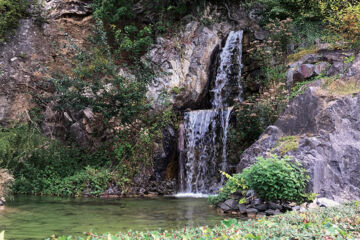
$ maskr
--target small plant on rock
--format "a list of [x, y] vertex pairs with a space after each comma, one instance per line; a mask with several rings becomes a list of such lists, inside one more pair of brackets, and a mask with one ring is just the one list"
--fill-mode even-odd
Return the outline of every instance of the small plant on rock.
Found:
[[214, 196], [210, 196], [208, 200], [211, 204], [215, 205], [228, 199], [231, 195], [237, 192], [243, 195], [245, 195], [246, 191], [248, 188], [245, 182], [245, 180], [241, 174], [236, 174], [232, 176], [224, 172], [221, 172], [228, 180], [223, 188], [221, 188], [218, 195]]

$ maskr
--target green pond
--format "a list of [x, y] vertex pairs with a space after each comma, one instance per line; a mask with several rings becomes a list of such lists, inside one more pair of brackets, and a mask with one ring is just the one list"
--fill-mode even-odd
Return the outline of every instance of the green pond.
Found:
[[172, 198], [140, 199], [79, 199], [48, 197], [17, 196], [12, 200], [7, 202], [6, 207], [0, 211], [0, 231], [5, 229], [5, 240], [42, 239], [47, 238], [53, 234], [58, 235], [78, 235], [90, 231], [98, 233], [115, 233], [120, 231], [135, 230], [145, 230], [172, 229], [176, 228], [218, 224], [224, 217], [217, 214], [216, 210], [208, 206], [206, 199], [186, 198]]

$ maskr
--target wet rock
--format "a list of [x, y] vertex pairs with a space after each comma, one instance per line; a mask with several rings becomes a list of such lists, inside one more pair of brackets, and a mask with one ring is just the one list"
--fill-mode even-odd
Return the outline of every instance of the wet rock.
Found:
[[267, 204], [263, 203], [261, 204], [259, 204], [254, 206], [257, 210], [262, 211], [264, 211], [268, 209], [268, 208]]
[[223, 211], [228, 212], [228, 211], [237, 210], [238, 208], [238, 202], [232, 199], [230, 199], [226, 200], [223, 204], [222, 202], [219, 206]]
[[248, 208], [247, 210], [246, 208], [246, 213], [249, 214], [255, 214], [259, 212], [257, 209], [253, 208]]
[[330, 199], [324, 198], [319, 198], [317, 199], [316, 200], [316, 204], [321, 207], [329, 208], [339, 206], [340, 204]]
[[246, 205], [242, 204], [239, 204], [238, 208], [240, 213], [243, 214], [245, 214], [247, 209]]
[[269, 209], [265, 211], [265, 213], [268, 217], [269, 216], [275, 215], [275, 210], [271, 209]]
[[281, 205], [270, 201], [269, 203], [268, 201], [268, 207], [273, 210], [277, 210], [275, 209], [282, 210], [283, 208], [283, 206]]

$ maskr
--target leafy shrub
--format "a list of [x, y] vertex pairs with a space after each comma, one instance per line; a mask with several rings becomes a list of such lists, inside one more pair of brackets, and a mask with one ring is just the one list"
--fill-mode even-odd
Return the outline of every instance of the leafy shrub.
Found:
[[110, 163], [112, 158], [111, 153], [101, 149], [94, 153], [87, 153], [76, 147], [70, 146], [65, 146], [60, 142], [48, 139], [42, 135], [34, 126], [24, 124], [8, 128], [0, 128], [0, 167], [9, 169], [16, 179], [13, 188], [15, 192], [37, 194], [60, 195], [77, 195], [85, 189], [90, 189], [91, 194], [97, 195], [104, 190], [110, 180], [111, 174], [108, 170], [105, 170], [106, 165]]
[[[236, 121], [234, 125], [230, 129], [230, 138], [231, 140], [228, 145], [229, 147], [230, 158], [238, 156], [246, 149], [254, 143], [269, 125], [274, 123], [283, 110], [286, 103], [287, 103], [286, 94], [283, 94], [281, 87], [280, 89], [267, 91], [262, 94], [262, 97], [254, 98], [250, 98], [240, 104], [235, 106], [233, 112], [235, 113]], [[279, 83], [278, 87], [282, 85]]]
[[52, 96], [45, 100], [48, 102], [56, 100], [56, 109], [63, 111], [68, 111], [72, 110], [79, 111], [90, 106], [95, 113], [101, 113], [106, 120], [116, 117], [120, 118], [122, 123], [128, 123], [133, 121], [139, 114], [148, 109], [148, 105], [145, 95], [147, 82], [152, 78], [151, 71], [145, 66], [133, 66], [135, 77], [127, 77], [119, 76], [118, 69], [113, 60], [107, 40], [106, 35], [99, 23], [93, 37], [89, 39], [89, 49], [82, 49], [69, 40], [69, 45], [68, 47], [75, 50], [75, 56], [70, 59], [65, 59], [70, 63], [69, 67], [70, 71], [64, 74], [55, 73], [51, 73], [52, 77], [49, 79], [50, 85], [54, 85], [58, 94]]
[[293, 18], [295, 17], [299, 20], [307, 20], [311, 19], [312, 20], [321, 18], [321, 12], [316, 0], [258, 0], [254, 1], [263, 4], [265, 8], [265, 20], [273, 19], [278, 18], [282, 20], [289, 17]]
[[275, 155], [270, 158], [264, 158], [262, 157], [258, 158], [256, 163], [243, 171], [242, 175], [246, 181], [246, 184], [258, 194], [261, 199], [268, 200], [284, 200], [295, 201], [303, 199], [307, 182], [309, 178], [306, 174], [305, 170], [301, 168], [300, 164], [297, 162], [291, 162], [291, 158], [287, 156], [280, 159]]
[[18, 23], [18, 20], [23, 16], [24, 16], [27, 5], [27, 2], [24, 0], [0, 0], [0, 43], [4, 41], [5, 34], [7, 33], [9, 29], [17, 27]]
[[359, 40], [358, 39], [360, 35], [360, 2], [356, 0], [355, 1], [341, 0], [328, 1], [320, 0], [319, 3], [322, 12], [326, 20], [330, 25], [333, 31], [342, 35], [346, 40], [350, 40], [351, 43], [359, 45]]
[[248, 188], [242, 175], [240, 174], [236, 174], [232, 176], [223, 172], [221, 173], [226, 176], [228, 180], [227, 181], [225, 185], [220, 189], [218, 194], [214, 196], [210, 196], [208, 199], [209, 203], [214, 204], [212, 205], [217, 205], [218, 203], [226, 201], [232, 195], [230, 194], [238, 193], [244, 195], [246, 192], [247, 188]]

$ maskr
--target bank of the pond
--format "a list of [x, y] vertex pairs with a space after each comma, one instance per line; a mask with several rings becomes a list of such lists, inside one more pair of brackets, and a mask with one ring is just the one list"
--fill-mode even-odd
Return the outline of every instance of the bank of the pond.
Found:
[[289, 212], [285, 214], [267, 218], [262, 218], [257, 220], [239, 221], [234, 219], [228, 220], [223, 220], [221, 224], [213, 228], [209, 227], [184, 228], [179, 230], [169, 231], [151, 231], [143, 232], [129, 231], [112, 235], [107, 234], [103, 235], [89, 234], [90, 238], [83, 237], [79, 236], [75, 237], [64, 237], [54, 238], [57, 240], [80, 240], [85, 239], [100, 240], [105, 239], [120, 240], [125, 240], [144, 239], [149, 240], [172, 239], [190, 240], [195, 239], [199, 240], [220, 239], [267, 239], [292, 239], [296, 240], [301, 239], [322, 239], [326, 240], [343, 239], [360, 239], [360, 203], [358, 202], [332, 208], [322, 208], [311, 210], [305, 213], [300, 214], [295, 212]]
[[5, 229], [5, 240], [44, 239], [54, 234], [57, 236], [64, 235], [80, 235], [86, 232], [91, 231], [103, 234], [108, 232], [115, 234], [120, 231], [126, 232], [130, 230], [143, 231], [163, 229], [171, 230], [171, 229], [196, 227], [206, 225], [214, 226], [226, 217], [218, 214], [215, 209], [209, 206], [206, 199], [177, 198], [167, 197], [151, 199], [146, 198], [140, 199], [133, 199], [129, 198], [125, 199], [67, 198], [50, 197], [28, 196], [15, 196], [14, 200], [9, 200], [5, 206], [4, 210], [0, 210], [0, 232]]

